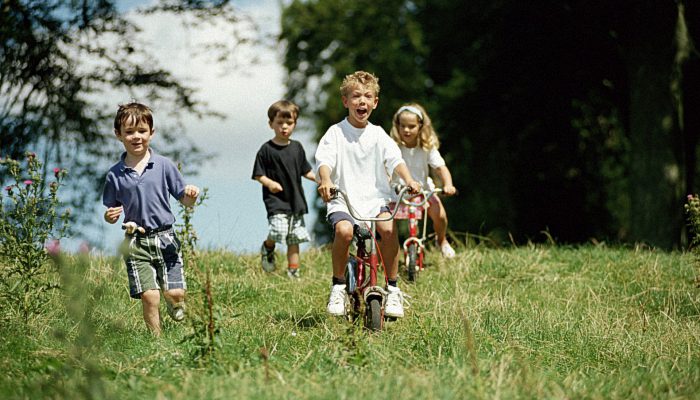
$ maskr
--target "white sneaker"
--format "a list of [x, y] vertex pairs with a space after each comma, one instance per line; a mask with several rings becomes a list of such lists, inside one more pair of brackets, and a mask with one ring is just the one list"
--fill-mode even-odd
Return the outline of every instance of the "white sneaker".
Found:
[[291, 279], [297, 279], [297, 280], [301, 278], [300, 273], [298, 268], [288, 268], [287, 272], [287, 276]]
[[399, 287], [389, 286], [387, 287], [388, 293], [386, 300], [385, 311], [385, 316], [391, 317], [400, 318], [404, 316], [404, 309], [403, 304], [404, 300], [404, 296]]
[[456, 254], [454, 250], [449, 243], [445, 242], [441, 247], [441, 252], [444, 258], [454, 258]]
[[346, 313], [346, 284], [342, 284], [338, 285], [332, 285], [327, 308], [327, 312], [334, 316], [344, 316]]
[[173, 305], [166, 301], [166, 307], [168, 314], [174, 321], [179, 322], [185, 319], [185, 303], [181, 302]]

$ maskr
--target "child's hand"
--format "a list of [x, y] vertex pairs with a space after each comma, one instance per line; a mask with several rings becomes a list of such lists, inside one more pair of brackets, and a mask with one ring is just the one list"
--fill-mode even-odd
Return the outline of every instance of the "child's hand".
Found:
[[268, 190], [272, 193], [277, 193], [283, 191], [281, 184], [275, 181], [271, 181], [267, 186]]
[[104, 219], [107, 223], [113, 224], [117, 222], [120, 216], [123, 211], [123, 206], [118, 206], [120, 207], [111, 207], [106, 210], [104, 214]]
[[200, 190], [197, 186], [191, 185], [186, 185], [184, 191], [184, 195], [193, 199], [195, 199], [199, 196]]
[[453, 185], [445, 185], [443, 188], [443, 193], [448, 196], [452, 196], [452, 195], [456, 194], [457, 190], [456, 189]]
[[406, 186], [410, 187], [409, 188], [409, 193], [414, 194], [419, 193], [421, 190], [421, 184], [418, 182], [414, 180], [410, 180], [412, 181], [407, 182]]
[[332, 197], [331, 191], [335, 186], [329, 181], [321, 181], [318, 187], [318, 192], [322, 199], [326, 203], [330, 201]]

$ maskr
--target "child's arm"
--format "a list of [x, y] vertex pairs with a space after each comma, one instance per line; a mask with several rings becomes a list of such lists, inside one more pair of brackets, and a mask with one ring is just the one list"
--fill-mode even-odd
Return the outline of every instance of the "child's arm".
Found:
[[319, 180], [318, 191], [320, 195], [324, 202], [329, 202], [331, 199], [331, 189], [335, 187], [330, 177], [331, 173], [330, 167], [326, 165], [321, 165], [318, 170]]
[[303, 175], [303, 177], [307, 179], [312, 181], [316, 181], [316, 177], [313, 171], [314, 170], [310, 170], [310, 171]]
[[104, 216], [104, 220], [109, 223], [112, 224], [116, 223], [119, 219], [120, 216], [123, 211], [123, 206], [118, 206], [120, 207], [110, 207], [105, 211]]
[[200, 190], [197, 186], [191, 185], [186, 185], [184, 190], [184, 194], [180, 200], [179, 199], [180, 203], [187, 207], [191, 207], [195, 205], [198, 195], [199, 197]]
[[396, 166], [394, 170], [410, 189], [410, 193], [416, 193], [420, 191], [421, 187], [420, 183], [414, 180], [409, 171], [405, 163], [401, 162], [400, 164]]
[[449, 196], [456, 194], [456, 189], [453, 185], [451, 174], [449, 170], [446, 166], [442, 166], [435, 169], [438, 175], [443, 184], [443, 193]]
[[256, 176], [255, 179], [259, 182], [265, 187], [272, 193], [277, 193], [283, 191], [281, 184], [263, 175], [261, 176]]

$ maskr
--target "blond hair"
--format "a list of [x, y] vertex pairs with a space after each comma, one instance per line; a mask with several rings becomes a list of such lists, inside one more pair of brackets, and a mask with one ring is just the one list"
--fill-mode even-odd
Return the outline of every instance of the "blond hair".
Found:
[[270, 122], [272, 122], [278, 114], [283, 118], [292, 118], [296, 123], [300, 111], [298, 106], [294, 103], [290, 101], [286, 100], [279, 100], [271, 105], [268, 110], [268, 117]]
[[[419, 122], [419, 133], [417, 137], [417, 146], [423, 148], [424, 150], [439, 149], [440, 143], [437, 134], [433, 127], [431, 120], [424, 108], [420, 105], [416, 103], [406, 103], [397, 110], [392, 119], [392, 126], [390, 134], [397, 144], [405, 146], [405, 144], [402, 140], [399, 131], [399, 118], [401, 114], [406, 112], [415, 115]], [[410, 108], [417, 109], [420, 113], [420, 115], [410, 110]]]
[[378, 96], [380, 89], [378, 77], [371, 73], [363, 71], [357, 71], [352, 74], [345, 76], [340, 86], [341, 95], [347, 97], [354, 88], [358, 86], [364, 86], [375, 92], [373, 93]]
[[121, 106], [120, 104], [114, 121], [114, 128], [116, 132], [121, 133], [122, 126], [126, 124], [132, 125], [136, 125], [141, 122], [146, 122], [151, 130], [153, 130], [153, 117], [152, 110], [146, 105], [136, 102], [132, 102]]

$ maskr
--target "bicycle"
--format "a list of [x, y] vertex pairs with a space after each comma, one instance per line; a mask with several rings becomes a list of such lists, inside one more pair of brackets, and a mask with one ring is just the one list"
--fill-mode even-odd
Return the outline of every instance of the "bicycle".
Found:
[[[355, 224], [353, 228], [353, 239], [356, 249], [356, 254], [350, 254], [345, 270], [346, 288], [346, 317], [352, 322], [362, 315], [364, 316], [364, 326], [372, 331], [379, 331], [383, 329], [385, 320], [384, 309], [388, 292], [382, 287], [377, 285], [377, 272], [379, 264], [376, 236], [376, 222], [392, 220], [396, 213], [396, 209], [387, 217], [365, 217], [357, 215], [346, 193], [338, 188], [333, 188], [330, 193], [334, 198], [339, 195], [343, 196], [350, 214], [357, 222], [362, 221], [366, 224]], [[405, 187], [398, 194], [400, 200], [409, 189]], [[384, 274], [386, 280], [386, 270]]]
[[[409, 236], [402, 244], [404, 259], [404, 264], [409, 281], [415, 281], [418, 275], [424, 268], [425, 241], [427, 240], [427, 207], [424, 207], [431, 197], [436, 194], [442, 192], [442, 188], [436, 188], [429, 190], [425, 190], [420, 193], [399, 199], [394, 208], [401, 211], [396, 219], [408, 219]], [[418, 238], [418, 220], [423, 219], [422, 235]], [[422, 200], [415, 202], [411, 200], [419, 197]], [[398, 185], [397, 191], [403, 187]]]

